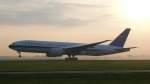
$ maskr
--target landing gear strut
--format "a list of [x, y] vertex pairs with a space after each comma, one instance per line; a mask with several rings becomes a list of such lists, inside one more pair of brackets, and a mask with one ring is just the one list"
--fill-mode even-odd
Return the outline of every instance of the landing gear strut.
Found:
[[18, 52], [18, 57], [21, 58], [22, 57], [21, 52]]
[[78, 59], [79, 58], [75, 57], [75, 55], [68, 55], [68, 57], [64, 59], [66, 60], [73, 61], [77, 61]]

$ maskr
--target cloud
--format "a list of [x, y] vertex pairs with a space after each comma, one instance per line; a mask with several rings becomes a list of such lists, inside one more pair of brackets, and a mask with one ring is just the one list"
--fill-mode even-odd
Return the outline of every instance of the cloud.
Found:
[[[0, 3], [1, 4], [3, 4], [0, 7], [0, 24], [3, 25], [34, 25], [32, 24], [39, 25], [43, 25], [62, 26], [76, 26], [91, 23], [97, 20], [99, 19], [96, 17], [104, 16], [108, 12], [104, 12], [109, 6], [110, 5], [95, 5], [76, 3], [69, 3], [63, 2], [63, 0], [60, 2], [56, 0], [57, 1], [45, 0], [1, 0]], [[101, 12], [102, 10], [103, 12]]]
[[0, 4], [7, 5], [18, 5], [22, 4], [20, 5], [25, 4], [27, 5], [32, 4], [40, 4], [49, 2], [51, 0], [0, 0]]

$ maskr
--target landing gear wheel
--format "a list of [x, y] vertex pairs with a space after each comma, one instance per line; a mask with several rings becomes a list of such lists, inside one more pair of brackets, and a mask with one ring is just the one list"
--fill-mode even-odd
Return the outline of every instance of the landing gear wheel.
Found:
[[66, 60], [69, 61], [77, 61], [78, 60], [77, 56], [76, 58], [74, 54], [68, 54], [68, 57], [64, 59]]
[[18, 52], [19, 56], [17, 57], [21, 58], [22, 57], [21, 52]]
[[76, 57], [74, 58], [65, 58], [65, 60], [70, 61], [77, 61], [79, 59]]
[[19, 55], [18, 57], [21, 58], [23, 56]]

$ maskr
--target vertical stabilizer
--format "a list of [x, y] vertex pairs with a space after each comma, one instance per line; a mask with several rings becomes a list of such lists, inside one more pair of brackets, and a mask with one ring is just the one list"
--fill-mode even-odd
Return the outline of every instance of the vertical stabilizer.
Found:
[[114, 41], [111, 42], [113, 43], [109, 44], [115, 46], [120, 47], [124, 47], [125, 43], [127, 39], [131, 29], [129, 28], [125, 29]]

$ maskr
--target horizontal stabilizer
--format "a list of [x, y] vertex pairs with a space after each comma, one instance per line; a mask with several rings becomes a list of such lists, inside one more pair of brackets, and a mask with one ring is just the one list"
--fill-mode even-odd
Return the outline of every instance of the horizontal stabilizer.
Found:
[[138, 47], [130, 47], [128, 48], [123, 48], [126, 49], [133, 49]]
[[130, 51], [130, 50], [138, 47], [131, 47], [127, 48], [117, 49], [117, 51], [122, 52]]

